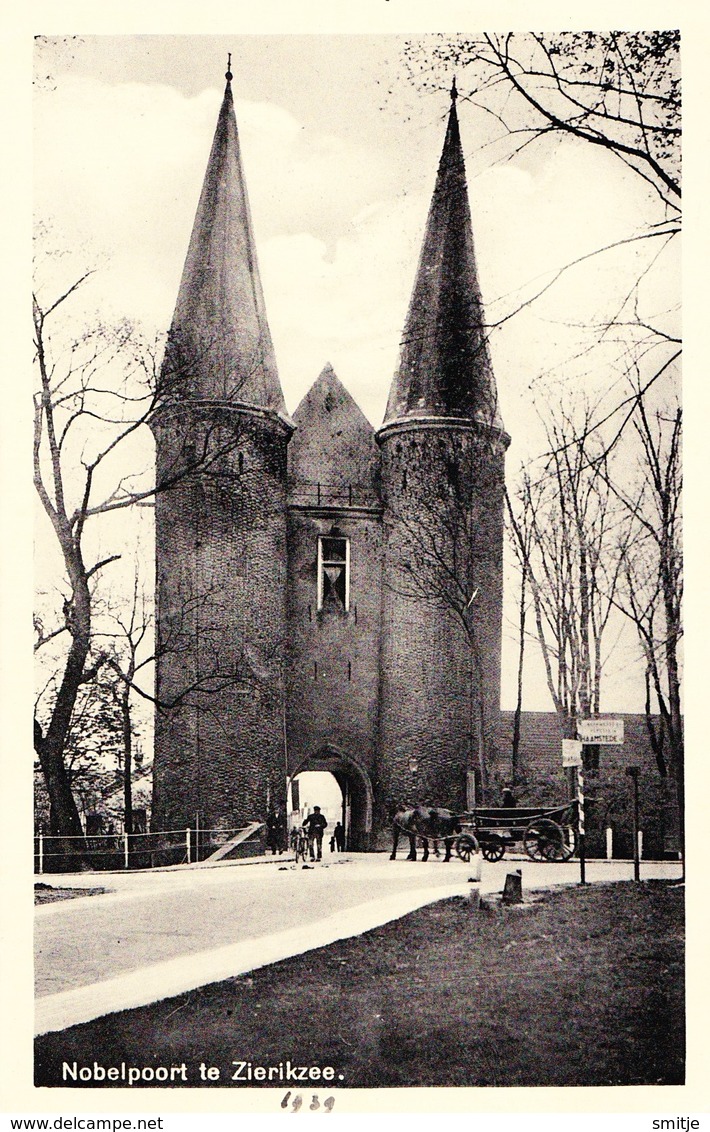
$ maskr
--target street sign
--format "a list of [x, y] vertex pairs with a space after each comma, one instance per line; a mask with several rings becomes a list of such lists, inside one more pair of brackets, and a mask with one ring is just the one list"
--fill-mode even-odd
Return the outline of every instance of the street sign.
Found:
[[624, 724], [623, 719], [591, 719], [591, 720], [577, 720], [577, 732], [578, 738], [583, 744], [620, 745], [624, 743]]
[[578, 740], [568, 739], [562, 739], [562, 767], [578, 767], [582, 765], [582, 742]]

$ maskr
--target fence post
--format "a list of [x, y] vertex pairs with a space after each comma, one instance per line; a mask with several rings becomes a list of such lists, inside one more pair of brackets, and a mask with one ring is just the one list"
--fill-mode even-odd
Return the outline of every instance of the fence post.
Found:
[[613, 827], [606, 827], [606, 858], [610, 861], [613, 857]]
[[38, 837], [38, 869], [40, 876], [43, 872], [43, 859], [44, 853], [43, 834], [40, 830]]
[[124, 831], [123, 837], [124, 847], [124, 868], [129, 869], [129, 837], [128, 833]]
[[626, 767], [626, 774], [632, 781], [633, 803], [633, 839], [634, 881], [638, 883], [640, 879], [640, 860], [639, 815], [639, 768], [635, 766]]
[[191, 864], [191, 829], [188, 827], [186, 830], [185, 838], [186, 844], [186, 860], [187, 864]]

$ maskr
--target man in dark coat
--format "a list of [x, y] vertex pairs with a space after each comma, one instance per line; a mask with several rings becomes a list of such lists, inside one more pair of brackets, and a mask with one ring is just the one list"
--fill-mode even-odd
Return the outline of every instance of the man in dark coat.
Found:
[[324, 831], [328, 824], [326, 819], [322, 813], [319, 806], [314, 806], [313, 812], [306, 819], [303, 824], [308, 834], [309, 840], [310, 856], [311, 860], [315, 860], [314, 849], [314, 845], [317, 852], [317, 859], [322, 860], [322, 844]]
[[516, 807], [516, 800], [511, 785], [506, 783], [503, 788], [502, 795], [502, 806], [508, 808]]
[[274, 855], [279, 851], [279, 824], [277, 811], [270, 807], [266, 820], [266, 841], [267, 849], [270, 849]]

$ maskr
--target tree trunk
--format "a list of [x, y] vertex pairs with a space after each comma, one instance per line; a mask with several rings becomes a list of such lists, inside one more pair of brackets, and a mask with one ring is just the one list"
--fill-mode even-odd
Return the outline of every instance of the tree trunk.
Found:
[[519, 648], [517, 678], [517, 692], [512, 741], [511, 762], [511, 775], [513, 787], [517, 785], [519, 766], [519, 754], [523, 693], [524, 657], [525, 652], [526, 600], [526, 589], [527, 571], [524, 564], [521, 581], [521, 591], [519, 611]]
[[665, 656], [668, 686], [669, 728], [669, 741], [672, 766], [676, 783], [679, 824], [679, 836], [682, 855], [685, 862], [684, 743], [680, 690], [680, 681], [677, 650], [682, 631], [678, 596], [677, 575], [674, 566], [675, 549], [672, 537], [672, 524], [669, 517], [670, 501], [664, 496], [663, 505], [664, 533], [662, 541], [660, 568], [665, 620]]
[[[124, 769], [124, 833], [133, 834], [132, 785], [132, 739], [130, 709], [130, 686], [126, 685], [121, 696], [121, 705]], [[129, 679], [133, 679], [132, 673]]]
[[59, 839], [58, 850], [61, 854], [55, 864], [56, 871], [73, 871], [84, 866], [86, 849], [83, 830], [64, 761], [64, 752], [79, 689], [84, 679], [84, 669], [90, 646], [91, 602], [88, 582], [79, 553], [75, 551], [72, 562], [65, 556], [73, 585], [73, 600], [68, 613], [71, 643], [61, 683], [48, 727], [44, 735], [36, 720], [34, 743], [49, 795], [52, 818]]
[[56, 872], [75, 871], [83, 867], [85, 846], [83, 829], [63, 758], [64, 739], [43, 734], [39, 725], [35, 720], [34, 735], [34, 748], [39, 760], [50, 801], [50, 832], [57, 838], [52, 844], [52, 853], [58, 853], [57, 858], [52, 857], [51, 869]]

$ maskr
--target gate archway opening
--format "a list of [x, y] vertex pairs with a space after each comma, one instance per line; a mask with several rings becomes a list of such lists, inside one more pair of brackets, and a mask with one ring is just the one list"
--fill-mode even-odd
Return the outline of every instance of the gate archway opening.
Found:
[[305, 770], [296, 775], [290, 780], [289, 809], [291, 816], [291, 826], [298, 825], [312, 812], [315, 805], [319, 806], [328, 823], [324, 836], [323, 845], [324, 856], [327, 857], [330, 841], [334, 834], [336, 823], [340, 822], [345, 830], [345, 800], [342, 789], [335, 776], [329, 772]]
[[326, 747], [306, 758], [295, 770], [289, 780], [289, 806], [293, 822], [303, 820], [316, 804], [320, 806], [328, 821], [324, 842], [329, 844], [336, 821], [340, 821], [344, 829], [345, 849], [349, 851], [368, 851], [372, 844], [373, 793], [369, 776], [358, 761], [331, 747]]

